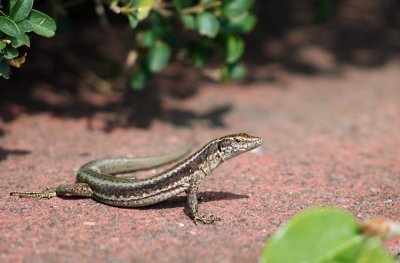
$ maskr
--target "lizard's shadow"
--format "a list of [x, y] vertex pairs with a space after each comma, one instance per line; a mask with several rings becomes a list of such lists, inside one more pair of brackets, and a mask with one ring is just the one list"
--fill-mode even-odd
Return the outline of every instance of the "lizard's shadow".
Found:
[[[141, 207], [117, 207], [120, 209], [138, 209], [142, 210], [155, 209], [167, 209], [179, 207], [184, 207], [184, 213], [190, 217], [190, 212], [187, 206], [187, 195], [179, 195], [159, 203], [147, 206]], [[217, 191], [219, 192], [213, 191], [207, 191], [205, 192], [199, 192], [198, 195], [199, 203], [209, 202], [213, 201], [222, 200], [233, 200], [238, 199], [249, 198], [249, 195], [234, 194], [236, 193]], [[75, 197], [72, 196], [68, 197], [59, 197], [63, 199], [73, 200], [82, 199], [82, 197]]]
[[7, 149], [0, 146], [0, 161], [6, 160], [7, 159], [9, 155], [18, 155], [23, 156], [21, 155], [26, 155], [30, 154], [30, 152], [29, 150], [19, 149]]
[[[230, 200], [248, 198], [250, 197], [247, 195], [242, 195], [229, 192], [213, 191], [207, 191], [205, 192], [200, 192], [198, 193], [199, 203], [209, 202], [213, 201], [222, 200]], [[186, 194], [181, 196], [176, 196], [164, 201], [160, 203], [149, 206], [138, 208], [141, 209], [166, 209], [180, 207], [186, 207], [187, 205], [187, 198]]]

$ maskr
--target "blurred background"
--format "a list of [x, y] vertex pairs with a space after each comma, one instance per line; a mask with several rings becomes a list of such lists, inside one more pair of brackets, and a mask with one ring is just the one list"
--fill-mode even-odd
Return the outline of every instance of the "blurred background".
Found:
[[[23, 112], [31, 113], [48, 112], [68, 118], [93, 115], [97, 113], [116, 114], [109, 119], [106, 130], [125, 126], [148, 127], [155, 118], [162, 118], [162, 97], [171, 96], [182, 100], [196, 94], [203, 84], [218, 81], [214, 71], [219, 61], [212, 61], [201, 69], [184, 65], [173, 61], [163, 70], [154, 76], [143, 89], [135, 90], [129, 87], [130, 70], [127, 66], [136, 31], [129, 28], [126, 19], [113, 13], [105, 6], [108, 25], [104, 26], [102, 19], [96, 11], [96, 1], [74, 0], [76, 1], [44, 1], [35, 3], [34, 7], [50, 15], [57, 23], [57, 33], [52, 39], [33, 36], [25, 65], [18, 69], [13, 67], [10, 80], [0, 79], [0, 121], [11, 122]], [[376, 68], [390, 61], [399, 60], [400, 38], [400, 2], [395, 0], [357, 0], [341, 1], [319, 0], [282, 1], [273, 0], [269, 1], [256, 1], [252, 9], [258, 19], [256, 25], [252, 31], [244, 35], [245, 43], [245, 52], [242, 60], [247, 69], [247, 74], [238, 83], [266, 83], [282, 81], [282, 74], [291, 73], [300, 74], [311, 78], [316, 75], [337, 76], [345, 70], [344, 66], [351, 64], [361, 67]], [[180, 115], [172, 118], [179, 123], [185, 122]], [[125, 112], [125, 117], [121, 119], [120, 112]]]
[[[57, 24], [55, 35], [49, 39], [32, 34], [31, 48], [19, 47], [20, 56], [27, 52], [26, 62], [19, 68], [12, 68], [9, 81], [0, 77], [0, 199], [0, 262], [205, 262], [258, 262], [266, 240], [283, 224], [300, 211], [310, 207], [331, 206], [348, 210], [359, 223], [375, 216], [397, 221], [400, 216], [399, 194], [400, 184], [400, 91], [400, 0], [299, 0], [295, 1], [205, 0], [194, 1], [184, 0], [156, 1], [164, 4], [163, 14], [146, 18], [137, 25], [137, 13], [119, 14], [125, 3], [155, 3], [151, 0], [53, 0], [35, 2], [33, 7], [49, 15]], [[198, 147], [217, 137], [236, 132], [245, 132], [262, 138], [265, 143], [257, 149], [225, 164], [204, 182], [201, 188], [204, 209], [222, 216], [223, 221], [211, 226], [195, 226], [185, 212], [186, 198], [182, 196], [145, 209], [121, 209], [109, 207], [87, 199], [71, 200], [55, 198], [51, 200], [18, 199], [8, 195], [12, 191], [40, 190], [48, 186], [71, 182], [82, 163], [108, 156], [149, 156], [172, 152], [185, 144], [191, 134], [186, 127], [194, 128]], [[181, 12], [189, 16], [162, 20], [159, 16], [169, 16], [172, 4], [184, 6]], [[384, 243], [392, 255], [400, 255], [400, 239]], [[0, 74], [5, 62], [1, 58], [6, 37], [0, 31]], [[174, 49], [188, 43], [185, 53]], [[146, 7], [138, 13], [146, 17]], [[31, 1], [14, 0], [21, 4]], [[0, 12], [0, 22], [6, 18]]]

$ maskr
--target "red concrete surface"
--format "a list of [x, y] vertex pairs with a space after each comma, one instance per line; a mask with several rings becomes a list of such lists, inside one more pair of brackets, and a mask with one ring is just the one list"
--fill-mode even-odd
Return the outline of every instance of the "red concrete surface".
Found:
[[[110, 132], [102, 131], [105, 116], [100, 113], [91, 117], [68, 118], [44, 112], [35, 114], [26, 112], [13, 121], [2, 125], [5, 133], [0, 139], [1, 151], [0, 174], [0, 262], [256, 262], [268, 237], [282, 224], [302, 209], [317, 206], [331, 206], [345, 208], [362, 221], [374, 216], [396, 220], [400, 218], [399, 190], [400, 186], [400, 64], [391, 62], [385, 66], [372, 69], [345, 68], [335, 76], [313, 76], [282, 74], [279, 81], [247, 84], [204, 85], [196, 95], [184, 100], [162, 97], [163, 110], [172, 109], [190, 112], [189, 116], [204, 116], [220, 107], [228, 109], [221, 117], [220, 127], [214, 127], [208, 118], [194, 118], [191, 122], [195, 128], [199, 146], [218, 136], [234, 132], [245, 132], [262, 137], [266, 143], [256, 151], [243, 155], [224, 164], [205, 180], [201, 188], [204, 200], [199, 209], [213, 212], [222, 217], [222, 221], [212, 225], [194, 225], [186, 214], [185, 197], [178, 197], [164, 203], [142, 209], [124, 209], [107, 206], [90, 199], [62, 199], [40, 200], [10, 197], [9, 191], [41, 190], [45, 187], [74, 182], [74, 174], [81, 165], [90, 160], [107, 156], [133, 155], [138, 156], [166, 153], [179, 148], [190, 135], [186, 128], [179, 128], [166, 121], [155, 120], [148, 128], [117, 128]], [[385, 245], [393, 254], [400, 253], [400, 240], [392, 240]], [[25, 111], [10, 104], [10, 111]]]

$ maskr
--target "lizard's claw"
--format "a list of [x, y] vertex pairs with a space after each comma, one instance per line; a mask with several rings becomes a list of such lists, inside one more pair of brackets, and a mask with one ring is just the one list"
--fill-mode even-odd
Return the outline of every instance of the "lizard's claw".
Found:
[[218, 216], [216, 216], [212, 214], [202, 213], [198, 213], [194, 216], [193, 220], [196, 225], [198, 223], [196, 222], [201, 222], [205, 224], [211, 224], [215, 222], [215, 221], [219, 221], [222, 219]]

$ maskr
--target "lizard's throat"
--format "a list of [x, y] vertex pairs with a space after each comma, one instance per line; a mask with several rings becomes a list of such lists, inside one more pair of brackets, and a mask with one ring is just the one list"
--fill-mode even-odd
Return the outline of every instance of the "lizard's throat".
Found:
[[222, 164], [224, 160], [222, 158], [219, 152], [216, 151], [214, 154], [207, 156], [207, 158], [200, 164], [199, 168], [207, 175], [209, 174], [221, 164]]

